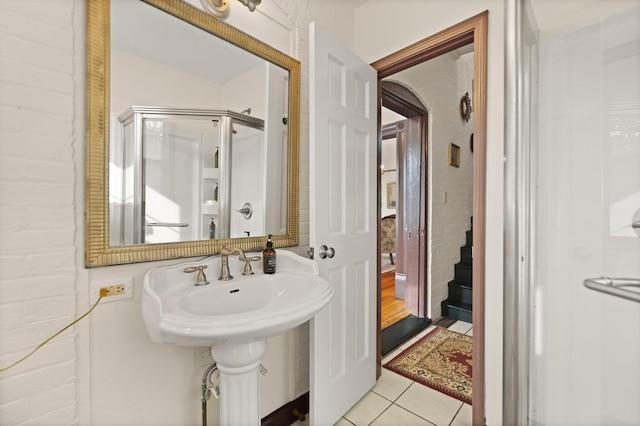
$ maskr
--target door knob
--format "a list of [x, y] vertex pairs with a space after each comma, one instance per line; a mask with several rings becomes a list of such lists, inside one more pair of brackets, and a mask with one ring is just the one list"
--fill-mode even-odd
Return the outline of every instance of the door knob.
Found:
[[327, 257], [329, 258], [333, 258], [335, 254], [335, 250], [331, 247], [327, 247], [326, 245], [322, 245], [319, 250], [319, 254], [318, 252], [320, 258], [323, 259]]

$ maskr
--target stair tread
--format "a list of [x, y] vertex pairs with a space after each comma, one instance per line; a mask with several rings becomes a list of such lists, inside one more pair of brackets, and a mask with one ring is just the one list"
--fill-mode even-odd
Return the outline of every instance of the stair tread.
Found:
[[447, 299], [440, 303], [442, 304], [451, 307], [456, 308], [461, 310], [472, 311], [472, 304], [465, 303]]
[[454, 279], [448, 283], [448, 286], [461, 287], [459, 288], [471, 289], [473, 288], [472, 283], [469, 283], [458, 281]]
[[465, 234], [466, 238], [465, 245], [460, 247], [460, 261], [454, 265], [454, 275], [453, 280], [448, 283], [449, 294], [447, 299], [441, 302], [442, 315], [455, 319], [472, 322], [472, 317], [473, 287], [472, 283], [473, 277], [473, 217], [471, 217], [471, 230], [467, 230]]

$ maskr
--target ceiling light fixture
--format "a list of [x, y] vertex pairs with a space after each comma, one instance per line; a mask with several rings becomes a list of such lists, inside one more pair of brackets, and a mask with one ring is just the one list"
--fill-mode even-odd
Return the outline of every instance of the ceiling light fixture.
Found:
[[247, 7], [248, 7], [251, 12], [252, 12], [255, 10], [256, 6], [260, 4], [261, 2], [261, 0], [238, 0]]
[[[223, 19], [227, 17], [229, 13], [230, 7], [230, 0], [201, 0], [201, 3], [205, 11], [219, 18], [219, 19]], [[246, 6], [251, 12], [255, 11], [256, 6], [260, 4], [262, 0], [237, 0]]]

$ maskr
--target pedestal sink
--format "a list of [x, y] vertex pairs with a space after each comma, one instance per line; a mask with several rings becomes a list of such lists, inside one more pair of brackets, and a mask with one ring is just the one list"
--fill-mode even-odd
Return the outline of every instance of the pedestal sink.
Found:
[[[220, 425], [260, 425], [259, 392], [259, 373], [262, 357], [266, 350], [266, 339], [295, 327], [307, 321], [331, 300], [333, 292], [328, 282], [319, 276], [316, 262], [280, 249], [277, 254], [277, 272], [271, 275], [262, 274], [260, 263], [255, 264], [255, 275], [241, 276], [242, 264], [230, 256], [229, 263], [234, 280], [218, 282], [217, 277], [220, 270], [220, 257], [211, 257], [201, 261], [151, 269], [145, 274], [142, 300], [142, 309], [145, 326], [152, 341], [187, 346], [209, 346], [220, 373]], [[203, 286], [194, 286], [195, 275], [183, 272], [186, 266], [206, 265], [210, 284]]]

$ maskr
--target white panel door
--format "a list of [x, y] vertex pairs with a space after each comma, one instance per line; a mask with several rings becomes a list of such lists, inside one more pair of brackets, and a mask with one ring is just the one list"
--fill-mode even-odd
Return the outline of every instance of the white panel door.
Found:
[[[310, 240], [321, 275], [329, 281], [334, 291], [334, 299], [311, 322], [311, 357], [310, 416], [311, 424], [319, 426], [332, 425], [375, 384], [376, 364], [376, 225], [377, 113], [377, 73], [373, 68], [334, 41], [313, 22], [310, 26], [310, 80], [311, 92], [310, 135]], [[335, 251], [335, 255], [323, 258], [320, 252], [323, 245]]]

